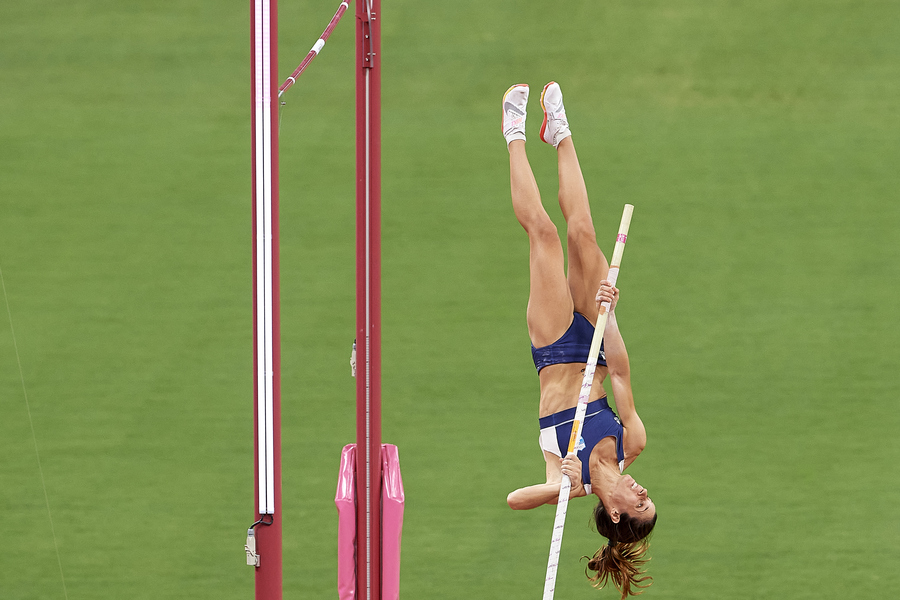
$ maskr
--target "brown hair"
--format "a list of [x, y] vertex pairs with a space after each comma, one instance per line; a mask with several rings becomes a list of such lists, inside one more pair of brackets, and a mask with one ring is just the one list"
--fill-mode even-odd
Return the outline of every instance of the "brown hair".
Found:
[[[621, 599], [625, 600], [629, 595], [636, 595], [642, 593], [631, 588], [644, 588], [652, 584], [652, 576], [639, 577], [645, 572], [640, 569], [650, 560], [644, 557], [649, 545], [649, 536], [658, 519], [656, 513], [649, 521], [640, 521], [623, 512], [618, 523], [613, 522], [600, 501], [594, 509], [593, 517], [599, 533], [609, 539], [609, 543], [602, 546], [589, 560], [585, 572], [594, 587], [603, 588], [610, 579], [621, 593]], [[646, 579], [651, 582], [641, 586]], [[593, 577], [588, 571], [596, 571]]]

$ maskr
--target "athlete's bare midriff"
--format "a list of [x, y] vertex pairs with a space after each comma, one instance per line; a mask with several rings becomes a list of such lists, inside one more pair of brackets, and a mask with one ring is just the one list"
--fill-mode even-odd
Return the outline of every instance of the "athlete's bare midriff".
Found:
[[[564, 363], [546, 366], [539, 373], [541, 391], [539, 411], [539, 417], [544, 417], [572, 407], [577, 405], [584, 377], [585, 363]], [[589, 400], [593, 400], [605, 396], [605, 391], [602, 384], [608, 373], [607, 366], [597, 365], [595, 372]]]

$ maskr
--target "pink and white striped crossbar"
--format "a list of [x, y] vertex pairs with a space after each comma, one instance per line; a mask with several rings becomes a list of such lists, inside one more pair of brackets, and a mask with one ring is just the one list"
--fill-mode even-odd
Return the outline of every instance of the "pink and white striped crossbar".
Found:
[[279, 88], [278, 98], [297, 81], [296, 80], [311, 62], [319, 53], [324, 46], [328, 38], [348, 8], [348, 2], [345, 0], [340, 5], [335, 14], [322, 34], [307, 55], [295, 70]]
[[[397, 446], [390, 444], [382, 444], [382, 526], [381, 530], [382, 570], [381, 583], [383, 600], [399, 600], [401, 538], [404, 507], [404, 494]], [[357, 589], [356, 566], [356, 534], [357, 530], [356, 489], [356, 471], [357, 449], [356, 444], [349, 444], [343, 448], [335, 500], [339, 516], [338, 537], [338, 586], [339, 600], [359, 600], [362, 596]]]

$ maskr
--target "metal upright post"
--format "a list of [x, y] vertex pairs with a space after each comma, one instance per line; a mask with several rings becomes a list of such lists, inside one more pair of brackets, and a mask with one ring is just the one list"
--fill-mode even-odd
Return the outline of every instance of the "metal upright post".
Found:
[[357, 264], [356, 283], [357, 305], [356, 329], [357, 351], [357, 596], [360, 600], [378, 600], [382, 599], [381, 580], [381, 500], [382, 478], [381, 439], [381, 230], [380, 207], [381, 183], [381, 130], [380, 15], [380, 0], [357, 0], [356, 12], [357, 24], [356, 96], [357, 100], [357, 197], [356, 214]]
[[257, 560], [255, 576], [255, 600], [282, 600], [281, 452], [280, 435], [280, 355], [278, 201], [278, 153], [277, 0], [251, 0], [251, 67], [253, 148], [252, 152], [253, 270], [254, 405], [255, 489], [256, 522], [253, 536]]

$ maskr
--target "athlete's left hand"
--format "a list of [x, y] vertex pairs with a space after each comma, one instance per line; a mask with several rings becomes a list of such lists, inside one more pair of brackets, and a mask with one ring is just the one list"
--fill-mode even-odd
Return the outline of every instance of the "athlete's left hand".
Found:
[[619, 298], [619, 290], [615, 287], [607, 280], [600, 281], [600, 287], [596, 295], [595, 299], [598, 311], [603, 302], [609, 302], [611, 306], [609, 312], [613, 312]]
[[582, 463], [575, 453], [569, 453], [562, 461], [562, 473], [569, 478], [572, 484], [570, 495], [575, 496], [577, 491], [579, 494], [583, 493], [582, 470]]

